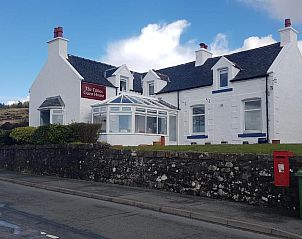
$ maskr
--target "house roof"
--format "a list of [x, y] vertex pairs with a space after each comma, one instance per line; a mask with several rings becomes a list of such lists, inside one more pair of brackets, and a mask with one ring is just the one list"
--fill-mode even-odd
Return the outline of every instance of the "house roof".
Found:
[[44, 101], [40, 106], [39, 109], [42, 108], [60, 107], [64, 107], [65, 105], [61, 97], [59, 96], [55, 96], [53, 97], [47, 97]]
[[79, 57], [78, 56], [68, 55], [68, 59], [67, 59], [71, 65], [75, 68], [84, 79], [84, 81], [91, 83], [98, 84], [111, 87], [115, 87], [103, 76], [105, 71], [116, 67], [114, 66], [99, 62]]
[[[167, 81], [167, 85], [158, 93], [164, 93], [200, 87], [209, 86], [213, 84], [213, 74], [211, 69], [223, 55], [218, 57], [210, 58], [201, 66], [195, 67], [195, 61], [175, 66], [157, 70], [155, 70], [156, 74], [163, 80]], [[232, 81], [237, 81], [265, 76], [269, 68], [281, 50], [280, 42], [266, 46], [239, 52], [223, 56], [233, 63], [240, 71]], [[73, 67], [81, 74], [86, 82], [98, 84], [110, 87], [115, 87], [105, 78], [112, 75], [118, 68], [118, 67], [68, 54], [68, 60]], [[147, 73], [130, 72], [134, 75], [133, 91], [142, 93], [142, 79]]]
[[[68, 55], [68, 59], [67, 59], [71, 65], [75, 68], [84, 79], [85, 82], [97, 84], [115, 88], [115, 86], [110, 82], [105, 78], [107, 78], [111, 76], [118, 68], [118, 67], [99, 62], [72, 55]], [[136, 92], [142, 93], [142, 83], [141, 85], [142, 73], [132, 72], [134, 79], [133, 85], [134, 89], [132, 89]]]
[[161, 73], [157, 71], [153, 71], [160, 77], [160, 79], [164, 81], [169, 82], [169, 76]]
[[[213, 84], [213, 74], [211, 69], [218, 61], [222, 56], [210, 58], [201, 66], [195, 67], [195, 61], [180, 65], [166, 68], [155, 71], [160, 73], [168, 76], [170, 81], [159, 93], [164, 93], [200, 87], [209, 86]], [[270, 45], [245, 51], [243, 51], [223, 56], [235, 64], [235, 65], [240, 71], [232, 81], [237, 81], [259, 77], [265, 76], [269, 68], [281, 50], [282, 48], [279, 43], [275, 43]]]

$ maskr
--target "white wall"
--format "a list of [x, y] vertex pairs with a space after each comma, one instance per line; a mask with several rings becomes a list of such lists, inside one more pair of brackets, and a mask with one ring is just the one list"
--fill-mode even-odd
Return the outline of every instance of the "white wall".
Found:
[[40, 113], [38, 110], [39, 107], [47, 97], [57, 96], [60, 95], [65, 104], [65, 123], [76, 122], [80, 120], [80, 101], [81, 79], [80, 75], [75, 72], [73, 68], [67, 60], [58, 55], [53, 55], [49, 57], [46, 63], [33, 83], [30, 89], [30, 97], [29, 118], [29, 122], [30, 126], [40, 126]]
[[[156, 141], [160, 141], [161, 136], [159, 135], [151, 135], [143, 134], [145, 135], [131, 134], [100, 134], [99, 139], [100, 142], [106, 142], [112, 145], [117, 145], [132, 146], [136, 146], [144, 144], [151, 145]], [[166, 138], [165, 142], [167, 146], [169, 142], [168, 137], [164, 137]]]
[[281, 140], [281, 143], [302, 143], [302, 77], [302, 57], [296, 43], [295, 43], [285, 45], [269, 71], [275, 72], [271, 78], [271, 84], [273, 87], [273, 98], [274, 104], [271, 110], [274, 116], [271, 120], [275, 130], [271, 134], [271, 139]]
[[[242, 144], [243, 141], [247, 141], [250, 143], [258, 143], [258, 137], [248, 138], [239, 138], [238, 134], [244, 134], [244, 108], [243, 100], [250, 98], [261, 98], [262, 102], [262, 133], [266, 133], [265, 87], [265, 78], [260, 78], [251, 80], [236, 82], [230, 82], [228, 87], [233, 88], [233, 91], [214, 94], [212, 94], [212, 90], [217, 90], [215, 86], [210, 86], [188, 90], [180, 91], [179, 96], [180, 105], [179, 120], [179, 144], [191, 144], [193, 141], [199, 144], [203, 144], [206, 142], [210, 142], [213, 144], [220, 144], [222, 140], [234, 144]], [[187, 139], [187, 136], [195, 135], [192, 132], [192, 105], [205, 104], [205, 119], [206, 123], [204, 135], [208, 135], [208, 139]], [[162, 98], [162, 99], [172, 104], [177, 106], [177, 92], [172, 93], [160, 94], [157, 96]]]

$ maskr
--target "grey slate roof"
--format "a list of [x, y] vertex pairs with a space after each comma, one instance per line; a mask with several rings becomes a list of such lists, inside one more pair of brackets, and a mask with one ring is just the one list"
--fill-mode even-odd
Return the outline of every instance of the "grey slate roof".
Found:
[[154, 72], [159, 76], [161, 80], [168, 82], [169, 82], [169, 76], [161, 73], [157, 71]]
[[[210, 58], [201, 66], [195, 67], [195, 61], [175, 66], [157, 70], [154, 71], [158, 74], [161, 79], [167, 81], [167, 85], [158, 93], [164, 93], [201, 87], [213, 85], [213, 76], [211, 68], [213, 67], [222, 56], [218, 57]], [[269, 68], [281, 50], [280, 43], [276, 43], [267, 46], [239, 52], [223, 56], [235, 64], [235, 65], [240, 71], [235, 78], [230, 81], [237, 81], [255, 78], [265, 76]], [[111, 76], [118, 67], [71, 55], [68, 55], [68, 60], [75, 69], [84, 77], [84, 81], [92, 83], [99, 84], [110, 87], [115, 87], [105, 78]], [[142, 73], [132, 72], [134, 79], [133, 85], [134, 91], [142, 93], [142, 79], [147, 73]]]
[[113, 68], [106, 70], [105, 69], [104, 75], [106, 78], [111, 77], [113, 74], [118, 68], [119, 67], [113, 67]]
[[53, 97], [47, 97], [44, 101], [40, 106], [39, 108], [43, 108], [56, 107], [65, 107], [65, 105], [61, 97], [59, 96], [55, 96]]
[[[195, 68], [195, 62], [192, 62], [155, 71], [169, 76], [170, 82], [158, 93], [164, 93], [200, 87], [209, 86], [213, 84], [213, 76], [211, 68], [214, 66], [221, 57], [222, 56], [210, 58], [201, 66]], [[240, 69], [240, 71], [237, 75], [232, 81], [237, 81], [259, 77], [265, 76], [269, 68], [281, 50], [280, 43], [276, 43], [270, 45], [250, 50], [234, 53], [229, 55], [225, 55], [225, 57], [236, 65], [236, 67]]]
[[94, 61], [76, 56], [70, 55], [68, 55], [68, 59], [67, 59], [72, 66], [77, 70], [84, 79], [85, 82], [93, 83], [111, 87], [115, 87], [103, 76], [105, 71], [116, 67], [111, 65], [110, 65], [95, 61]]

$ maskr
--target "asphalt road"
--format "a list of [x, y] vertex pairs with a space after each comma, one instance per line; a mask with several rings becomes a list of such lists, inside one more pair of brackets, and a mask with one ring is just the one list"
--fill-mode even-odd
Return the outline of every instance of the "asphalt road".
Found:
[[221, 238], [226, 239], [230, 238], [237, 239], [257, 239], [261, 238], [265, 239], [274, 238], [272, 237], [230, 228], [222, 226], [179, 217], [123, 205], [70, 195], [63, 194], [9, 183], [0, 181], [0, 238], [7, 239], [13, 238], [40, 239], [58, 238], [71, 239], [109, 238], [116, 239], [154, 239], [161, 238], [174, 239]]

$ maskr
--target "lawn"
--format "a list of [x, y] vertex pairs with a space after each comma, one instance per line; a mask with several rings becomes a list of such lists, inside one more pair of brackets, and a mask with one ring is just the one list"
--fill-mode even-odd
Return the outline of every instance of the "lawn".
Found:
[[164, 151], [183, 151], [206, 152], [229, 153], [247, 153], [268, 154], [272, 154], [274, 150], [288, 150], [294, 153], [294, 155], [302, 155], [302, 144], [251, 144], [249, 145], [192, 145], [170, 146], [147, 146], [129, 147], [129, 148], [138, 150], [149, 151], [154, 151], [152, 150], [159, 151], [157, 150]]

